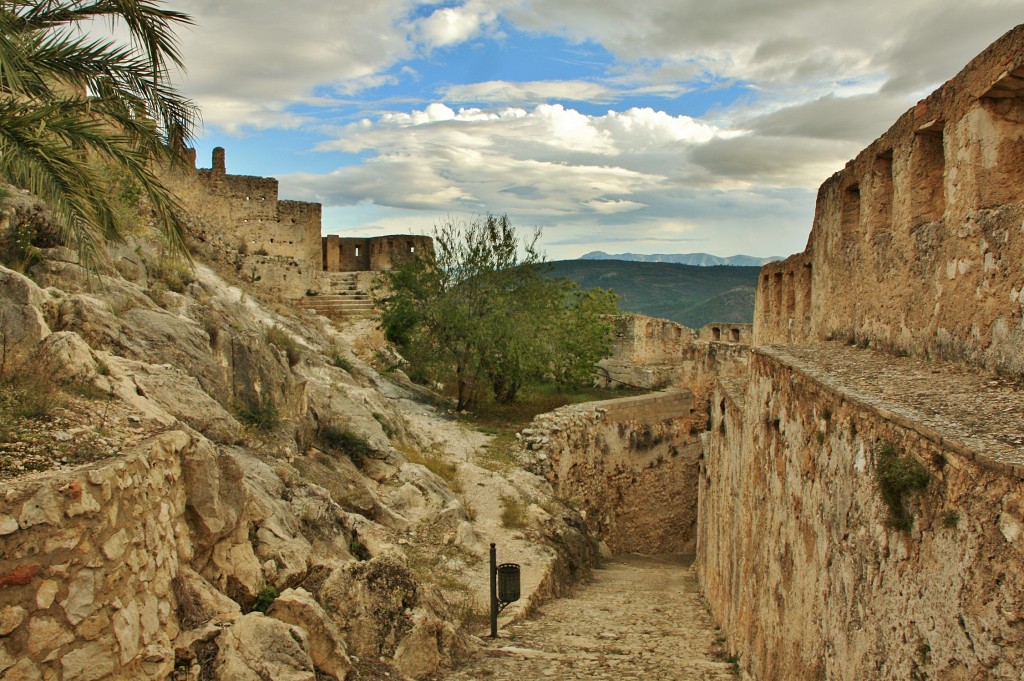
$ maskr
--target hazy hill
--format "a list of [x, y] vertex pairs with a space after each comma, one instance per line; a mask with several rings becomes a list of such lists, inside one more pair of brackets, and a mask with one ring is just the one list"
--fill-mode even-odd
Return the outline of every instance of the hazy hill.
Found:
[[611, 254], [601, 251], [594, 251], [581, 256], [579, 260], [615, 260], [645, 262], [659, 262], [703, 266], [727, 265], [732, 266], [749, 266], [758, 267], [764, 263], [783, 259], [779, 256], [765, 257], [759, 257], [744, 255], [738, 255], [725, 257], [702, 253], [674, 254], [652, 254], [648, 255], [631, 253]]
[[551, 276], [569, 278], [584, 287], [599, 287], [613, 290], [620, 298], [619, 305], [622, 310], [676, 321], [695, 329], [712, 322], [752, 323], [755, 291], [759, 268], [739, 266], [698, 266], [658, 262], [634, 262], [618, 260], [581, 260], [552, 261]]

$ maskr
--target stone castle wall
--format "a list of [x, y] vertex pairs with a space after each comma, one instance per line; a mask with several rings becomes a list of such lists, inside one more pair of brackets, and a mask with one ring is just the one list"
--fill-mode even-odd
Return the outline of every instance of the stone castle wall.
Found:
[[703, 428], [703, 414], [692, 413], [693, 395], [686, 390], [661, 393], [568, 406], [538, 417], [522, 432], [532, 470], [546, 476], [559, 495], [573, 500], [585, 513], [588, 526], [616, 553], [640, 552], [645, 553], [692, 552], [695, 544], [697, 469], [701, 451], [697, 428]]
[[363, 238], [346, 238], [330, 235], [322, 238], [322, 259], [325, 272], [387, 271], [410, 258], [433, 255], [433, 241], [431, 237], [408, 235], [399, 235]]
[[[213, 152], [211, 168], [201, 168], [168, 179], [188, 210], [210, 232], [204, 236], [231, 249], [234, 268], [247, 282], [286, 299], [299, 299], [311, 292], [322, 293], [330, 288], [330, 281], [324, 278], [323, 272], [386, 271], [405, 259], [434, 253], [431, 237], [396, 235], [361, 239], [322, 235], [322, 206], [318, 203], [279, 199], [279, 187], [277, 179], [227, 174], [225, 150], [217, 147]], [[188, 157], [195, 163], [195, 150], [188, 150]]]
[[834, 337], [915, 354], [957, 359], [1008, 372], [1024, 374], [1024, 338], [1021, 263], [1024, 258], [1024, 202], [1020, 191], [1024, 178], [1024, 26], [1006, 34], [965, 67], [961, 73], [901, 117], [894, 126], [820, 187], [813, 226], [805, 253], [763, 267], [756, 300], [756, 344], [804, 342]]
[[172, 642], [178, 631], [177, 605], [172, 587], [180, 562], [190, 560], [192, 548], [184, 516], [186, 504], [179, 456], [192, 440], [184, 432], [171, 432], [153, 439], [125, 457], [49, 476], [42, 482], [24, 479], [6, 486], [0, 501], [0, 677], [15, 679], [166, 679], [176, 662]]
[[[1018, 679], [1024, 660], [1024, 630], [1021, 626], [1021, 597], [1024, 592], [1024, 486], [1018, 477], [975, 460], [967, 451], [922, 427], [850, 396], [763, 351], [753, 352], [749, 382], [722, 380], [715, 393], [712, 427], [706, 437], [699, 488], [698, 571], [704, 594], [744, 669], [757, 680], [798, 680]], [[887, 510], [879, 493], [876, 467], [879, 449], [886, 442], [925, 465], [932, 477], [926, 489], [905, 502], [913, 517], [913, 529], [906, 533], [886, 526]]]

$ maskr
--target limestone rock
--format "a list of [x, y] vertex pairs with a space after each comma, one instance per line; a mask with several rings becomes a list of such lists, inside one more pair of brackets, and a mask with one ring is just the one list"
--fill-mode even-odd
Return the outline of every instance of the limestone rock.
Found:
[[36, 595], [36, 607], [41, 610], [46, 610], [51, 606], [55, 599], [58, 589], [58, 585], [56, 581], [52, 580], [44, 580], [40, 585]]
[[39, 347], [40, 360], [54, 376], [60, 376], [62, 381], [84, 381], [89, 379], [97, 373], [97, 365], [92, 351], [86, 342], [76, 333], [69, 331], [59, 331], [51, 334], [44, 339]]
[[71, 581], [67, 597], [60, 603], [68, 619], [72, 624], [76, 625], [95, 611], [95, 594], [97, 571], [89, 568], [84, 568], [79, 571]]
[[4, 681], [39, 681], [43, 678], [37, 666], [27, 659], [23, 659], [10, 668], [0, 677]]
[[469, 639], [450, 624], [419, 608], [413, 616], [412, 629], [399, 645], [394, 654], [394, 666], [405, 675], [414, 679], [420, 679], [435, 673], [443, 667], [451, 667], [467, 657], [471, 650]]
[[351, 667], [342, 636], [338, 628], [323, 609], [305, 589], [286, 589], [280, 594], [268, 611], [268, 615], [281, 621], [301, 627], [307, 632], [310, 657], [317, 668], [343, 680]]
[[419, 586], [409, 568], [395, 555], [384, 555], [362, 562], [348, 564], [333, 571], [321, 588], [319, 599], [344, 633], [350, 653], [360, 657], [390, 655], [397, 647], [403, 634], [409, 630], [411, 609], [418, 603]]
[[28, 278], [4, 267], [0, 267], [0, 331], [6, 340], [8, 357], [20, 357], [23, 361], [27, 361], [40, 341], [49, 334], [50, 330], [40, 310], [47, 297], [45, 293]]
[[277, 681], [315, 681], [314, 665], [305, 649], [305, 633], [294, 626], [258, 613], [250, 613], [238, 619], [217, 638], [218, 652], [215, 664], [216, 678], [221, 681], [263, 681], [268, 678]]
[[40, 487], [36, 493], [24, 503], [18, 520], [20, 527], [24, 529], [40, 524], [59, 525], [61, 521], [61, 509], [55, 495], [49, 487], [44, 485]]
[[133, 601], [113, 615], [113, 626], [120, 650], [120, 661], [122, 665], [133, 659], [138, 653], [140, 649], [140, 639], [141, 631], [139, 611], [138, 605]]
[[8, 605], [0, 609], [0, 636], [6, 636], [16, 629], [24, 620], [27, 614], [26, 610], [19, 606], [14, 606]]
[[186, 518], [192, 533], [193, 544], [197, 561], [200, 566], [207, 561], [216, 544], [235, 535], [242, 517], [247, 496], [242, 481], [243, 474], [234, 456], [226, 451], [218, 451], [207, 440], [197, 439], [192, 447], [186, 452], [182, 462], [184, 484], [189, 491], [186, 503]]
[[74, 649], [61, 658], [61, 665], [63, 672], [63, 681], [97, 681], [113, 674], [116, 669], [116, 657], [109, 644], [97, 641]]

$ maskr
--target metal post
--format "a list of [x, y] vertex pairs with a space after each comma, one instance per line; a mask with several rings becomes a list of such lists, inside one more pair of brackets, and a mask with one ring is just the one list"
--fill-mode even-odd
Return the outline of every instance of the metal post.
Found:
[[497, 582], [497, 573], [496, 544], [491, 542], [490, 547], [490, 612], [491, 634], [491, 638], [498, 638], [498, 628], [497, 621], [498, 611]]

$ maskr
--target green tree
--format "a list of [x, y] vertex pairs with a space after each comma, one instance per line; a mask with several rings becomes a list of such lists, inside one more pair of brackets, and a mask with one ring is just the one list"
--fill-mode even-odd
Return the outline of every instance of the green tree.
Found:
[[390, 297], [384, 304], [383, 325], [387, 338], [396, 344], [410, 363], [414, 378], [453, 384], [459, 410], [468, 408], [489, 392], [497, 402], [512, 402], [524, 386], [547, 380], [572, 385], [590, 377], [594, 364], [610, 352], [610, 324], [601, 316], [615, 312], [615, 295], [604, 291], [583, 291], [571, 281], [547, 278], [543, 257], [536, 246], [540, 232], [521, 240], [506, 216], [489, 216], [464, 224], [450, 220], [435, 229], [435, 260], [410, 260], [389, 274]]
[[[121, 238], [124, 216], [118, 205], [118, 185], [129, 179], [148, 201], [172, 249], [186, 255], [180, 208], [172, 193], [162, 184], [153, 168], [180, 161], [179, 149], [192, 135], [198, 110], [170, 84], [169, 69], [183, 67], [173, 30], [175, 26], [190, 23], [188, 15], [162, 8], [157, 0], [0, 0], [0, 180], [33, 192], [48, 204], [65, 243], [76, 247], [84, 264], [93, 268], [103, 257], [103, 243]], [[127, 34], [127, 41], [96, 36], [97, 27], [109, 25], [111, 34]]]

